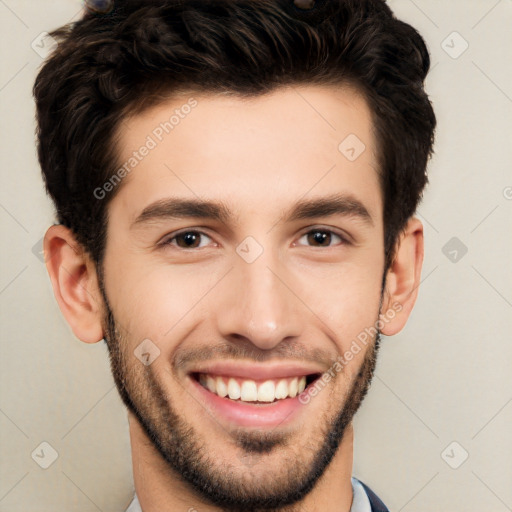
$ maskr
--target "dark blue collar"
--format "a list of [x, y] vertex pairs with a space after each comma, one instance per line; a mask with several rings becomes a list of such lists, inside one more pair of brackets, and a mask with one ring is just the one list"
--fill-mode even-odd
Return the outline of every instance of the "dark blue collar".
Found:
[[376, 494], [365, 484], [359, 480], [365, 490], [367, 494], [372, 508], [372, 512], [389, 512], [388, 508], [384, 504]]

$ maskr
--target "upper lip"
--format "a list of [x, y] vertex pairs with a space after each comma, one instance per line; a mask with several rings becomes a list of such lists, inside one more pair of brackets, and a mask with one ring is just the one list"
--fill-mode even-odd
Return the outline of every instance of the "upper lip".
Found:
[[299, 377], [314, 374], [318, 374], [324, 371], [315, 366], [307, 365], [300, 363], [265, 363], [261, 364], [249, 363], [241, 361], [220, 361], [218, 362], [208, 362], [193, 369], [188, 373], [207, 373], [229, 377], [235, 377], [243, 379], [266, 380], [293, 377]]

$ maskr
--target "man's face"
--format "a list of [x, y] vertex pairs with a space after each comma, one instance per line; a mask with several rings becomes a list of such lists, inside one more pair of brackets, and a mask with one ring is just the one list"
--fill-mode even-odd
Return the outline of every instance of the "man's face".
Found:
[[[324, 472], [367, 389], [375, 363], [375, 338], [365, 346], [305, 405], [298, 397], [274, 400], [276, 388], [293, 396], [303, 376], [309, 381], [330, 370], [364, 329], [374, 325], [378, 319], [384, 268], [382, 202], [369, 109], [363, 99], [351, 90], [313, 86], [283, 89], [254, 99], [194, 95], [198, 105], [191, 109], [181, 109], [182, 116], [169, 134], [157, 128], [186, 103], [189, 97], [170, 101], [125, 121], [120, 128], [120, 161], [125, 162], [151, 138], [156, 143], [131, 171], [108, 207], [109, 214], [103, 285], [109, 308], [105, 314], [105, 327], [116, 384], [124, 400], [168, 464], [169, 472], [176, 471], [210, 502], [233, 509], [280, 506], [301, 498]], [[191, 204], [175, 207], [182, 200], [219, 205], [192, 211]], [[240, 385], [244, 401], [221, 396], [228, 390], [235, 399]], [[198, 382], [205, 378], [216, 394]]]

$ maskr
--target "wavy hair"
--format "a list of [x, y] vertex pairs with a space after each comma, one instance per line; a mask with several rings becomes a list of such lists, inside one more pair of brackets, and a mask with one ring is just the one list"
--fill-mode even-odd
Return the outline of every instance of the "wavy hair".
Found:
[[257, 96], [290, 84], [355, 85], [369, 103], [376, 137], [380, 179], [383, 194], [386, 268], [392, 262], [394, 244], [410, 216], [414, 214], [427, 181], [426, 167], [433, 148], [436, 117], [423, 85], [431, 63], [425, 42], [413, 27], [397, 19], [383, 0], [318, 0], [311, 9], [301, 9], [290, 0], [117, 0], [106, 13], [86, 10], [79, 21], [64, 26], [50, 33], [59, 43], [39, 72], [33, 88], [37, 112], [37, 150], [46, 188], [56, 207], [58, 221], [71, 229], [96, 263], [101, 265], [106, 239], [107, 205], [122, 184], [100, 201], [92, 192], [110, 179], [120, 164], [116, 148], [116, 133], [124, 118], [141, 112], [178, 92], [189, 91]]

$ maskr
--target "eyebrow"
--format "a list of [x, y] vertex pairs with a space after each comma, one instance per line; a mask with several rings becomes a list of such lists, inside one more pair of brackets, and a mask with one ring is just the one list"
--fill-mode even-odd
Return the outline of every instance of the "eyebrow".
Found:
[[[131, 227], [153, 221], [172, 219], [197, 218], [214, 220], [227, 224], [235, 217], [225, 203], [209, 200], [172, 197], [156, 201], [145, 208], [132, 223]], [[370, 225], [374, 224], [371, 215], [363, 203], [351, 195], [334, 194], [318, 198], [304, 199], [299, 201], [283, 214], [283, 221], [287, 222], [339, 215], [356, 218]]]

